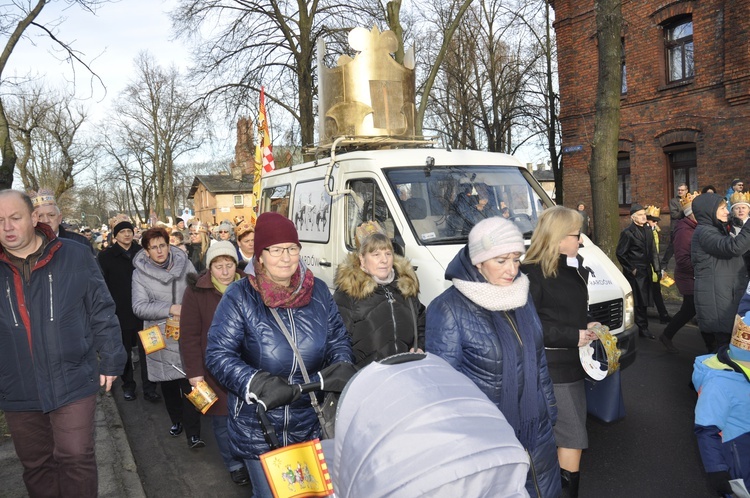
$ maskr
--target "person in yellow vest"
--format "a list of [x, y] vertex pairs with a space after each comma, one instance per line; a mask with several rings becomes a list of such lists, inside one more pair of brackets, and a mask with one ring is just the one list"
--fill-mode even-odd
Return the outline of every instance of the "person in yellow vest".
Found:
[[[661, 273], [653, 272], [651, 285], [652, 289], [652, 298], [654, 306], [656, 307], [659, 315], [661, 324], [668, 324], [671, 318], [666, 309], [662, 295], [660, 283]], [[659, 236], [660, 230], [658, 223], [660, 220], [660, 208], [649, 204], [646, 208], [647, 225], [651, 228], [657, 255], [659, 252]]]

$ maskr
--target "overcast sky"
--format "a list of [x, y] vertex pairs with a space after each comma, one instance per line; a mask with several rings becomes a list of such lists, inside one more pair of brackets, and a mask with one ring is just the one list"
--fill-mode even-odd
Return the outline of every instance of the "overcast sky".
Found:
[[[140, 51], [148, 50], [162, 66], [168, 66], [174, 63], [179, 69], [185, 69], [188, 63], [188, 54], [182, 44], [171, 41], [171, 26], [167, 12], [176, 4], [176, 0], [121, 0], [116, 3], [107, 3], [98, 8], [95, 15], [76, 6], [69, 6], [63, 1], [55, 1], [46, 6], [38, 19], [38, 23], [47, 24], [57, 19], [65, 18], [57, 29], [59, 38], [84, 54], [80, 57], [86, 61], [91, 61], [91, 67], [102, 79], [107, 89], [106, 96], [101, 84], [95, 83], [93, 87], [93, 99], [88, 102], [93, 118], [98, 119], [104, 115], [111, 102], [129, 82], [135, 57]], [[37, 28], [32, 26], [27, 29], [29, 37], [21, 41], [12, 54], [5, 72], [5, 77], [38, 73], [51, 83], [68, 86], [73, 79], [73, 72], [68, 62], [60, 62], [52, 55], [54, 44]], [[76, 84], [78, 97], [83, 97], [92, 95], [89, 84], [90, 76], [79, 64], [76, 68]]]

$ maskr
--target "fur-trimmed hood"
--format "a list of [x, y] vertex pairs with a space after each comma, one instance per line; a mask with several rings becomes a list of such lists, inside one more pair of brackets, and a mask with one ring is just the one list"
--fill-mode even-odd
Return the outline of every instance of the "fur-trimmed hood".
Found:
[[[362, 300], [374, 293], [378, 285], [373, 278], [362, 270], [358, 253], [349, 253], [344, 262], [339, 265], [336, 271], [334, 282], [337, 288], [354, 299]], [[417, 297], [419, 292], [419, 284], [417, 276], [409, 260], [399, 255], [394, 255], [394, 262], [395, 278], [394, 283], [401, 294], [406, 298]]]

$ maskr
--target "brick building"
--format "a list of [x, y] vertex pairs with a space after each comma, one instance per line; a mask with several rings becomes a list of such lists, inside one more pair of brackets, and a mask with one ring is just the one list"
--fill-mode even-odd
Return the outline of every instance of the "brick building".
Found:
[[[618, 193], [622, 216], [626, 219], [630, 202], [659, 205], [668, 220], [668, 199], [674, 195], [678, 184], [685, 181], [693, 191], [711, 183], [723, 195], [734, 177], [750, 180], [750, 0], [624, 0], [623, 5], [623, 84], [621, 100], [621, 123], [618, 160]], [[569, 207], [580, 201], [590, 205], [591, 199], [588, 171], [594, 127], [594, 108], [598, 73], [594, 0], [554, 0], [561, 102], [565, 198]]]

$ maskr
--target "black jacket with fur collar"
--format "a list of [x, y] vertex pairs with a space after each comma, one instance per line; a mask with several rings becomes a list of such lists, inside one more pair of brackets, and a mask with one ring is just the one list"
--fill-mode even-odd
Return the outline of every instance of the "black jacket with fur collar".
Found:
[[344, 322], [352, 338], [356, 365], [360, 367], [394, 354], [406, 352], [415, 346], [415, 320], [417, 332], [417, 347], [424, 351], [425, 308], [418, 299], [419, 285], [417, 277], [408, 260], [398, 255], [394, 256], [395, 279], [390, 284], [380, 285], [368, 274], [361, 269], [358, 255], [353, 253], [337, 268], [335, 279], [336, 289], [334, 297]]

